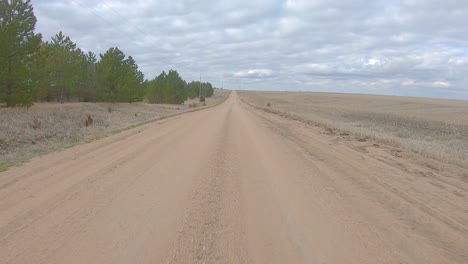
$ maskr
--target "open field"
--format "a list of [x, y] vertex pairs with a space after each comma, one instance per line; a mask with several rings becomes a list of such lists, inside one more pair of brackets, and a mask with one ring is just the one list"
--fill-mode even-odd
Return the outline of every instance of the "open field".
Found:
[[[29, 109], [23, 108], [0, 108], [0, 171], [6, 169], [7, 167], [53, 150], [60, 149], [74, 145], [80, 142], [92, 140], [116, 131], [168, 116], [199, 108], [205, 107], [201, 105], [194, 106], [197, 100], [188, 101], [183, 105], [163, 105], [140, 103], [67, 103], [63, 104], [55, 103], [37, 103]], [[206, 99], [206, 108], [227, 99], [228, 91], [217, 90], [212, 98]]]
[[35, 158], [0, 174], [0, 260], [1, 264], [42, 263], [92, 264], [121, 263], [345, 263], [353, 264], [396, 263], [428, 264], [437, 263], [468, 263], [468, 170], [451, 165], [440, 169], [421, 164], [390, 150], [398, 148], [366, 141], [338, 139], [338, 135], [321, 133], [326, 130], [314, 125], [260, 110], [241, 101], [233, 91], [225, 102], [212, 108], [182, 114], [133, 128], [84, 144]]
[[468, 101], [388, 96], [323, 93], [291, 92], [261, 92], [248, 91], [239, 93], [242, 98], [248, 102], [265, 110], [316, 124], [328, 128], [330, 133], [355, 135], [359, 140], [373, 139], [449, 163], [461, 166], [468, 167]]

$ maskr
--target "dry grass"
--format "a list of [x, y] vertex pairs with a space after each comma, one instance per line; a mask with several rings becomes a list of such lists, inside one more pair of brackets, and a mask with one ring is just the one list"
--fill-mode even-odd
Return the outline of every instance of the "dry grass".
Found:
[[294, 117], [328, 128], [337, 133], [347, 133], [363, 140], [372, 139], [388, 144], [406, 149], [435, 159], [465, 167], [468, 167], [468, 101], [386, 96], [345, 94], [292, 92], [288, 93], [280, 92], [240, 92], [241, 97], [247, 101], [257, 106], [272, 105], [268, 110], [287, 116]]
[[[161, 105], [141, 103], [67, 103], [63, 104], [53, 103], [37, 103], [29, 109], [23, 108], [0, 108], [0, 171], [4, 170], [10, 166], [29, 159], [35, 156], [50, 152], [50, 151], [64, 148], [100, 137], [122, 129], [181, 112], [193, 110], [186, 105]], [[208, 107], [224, 100], [228, 95], [228, 91], [216, 91], [214, 96], [205, 100]]]

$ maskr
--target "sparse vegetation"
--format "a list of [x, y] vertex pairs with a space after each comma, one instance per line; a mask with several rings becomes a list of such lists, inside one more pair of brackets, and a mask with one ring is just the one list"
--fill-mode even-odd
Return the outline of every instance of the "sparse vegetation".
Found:
[[[0, 168], [6, 168], [17, 163], [48, 152], [52, 150], [61, 149], [85, 141], [91, 140], [122, 129], [174, 114], [192, 110], [188, 103], [184, 105], [164, 105], [139, 103], [116, 103], [112, 105], [112, 115], [109, 114], [109, 103], [67, 103], [63, 104], [53, 103], [37, 103], [29, 109], [23, 108], [0, 108]], [[230, 92], [226, 91], [217, 91], [212, 98], [207, 99], [207, 105], [211, 106], [225, 100]]]
[[[379, 141], [386, 144], [399, 147], [445, 162], [467, 167], [468, 151], [468, 101], [462, 101], [403, 97], [366, 95], [352, 95], [325, 93], [240, 92], [241, 97], [248, 102], [257, 106], [265, 106], [264, 110], [278, 114], [285, 117], [297, 119], [324, 127], [327, 134], [350, 135], [361, 141], [370, 139]], [[274, 110], [268, 107], [268, 103], [276, 105]]]

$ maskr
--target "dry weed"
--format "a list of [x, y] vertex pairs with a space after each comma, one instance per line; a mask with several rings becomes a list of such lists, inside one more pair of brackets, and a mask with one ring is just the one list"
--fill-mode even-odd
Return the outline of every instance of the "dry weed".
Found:
[[34, 117], [31, 124], [29, 125], [35, 130], [37, 130], [41, 128], [41, 124], [40, 120], [36, 117]]
[[86, 116], [85, 125], [87, 127], [91, 126], [92, 125], [94, 121], [91, 114], [87, 114]]

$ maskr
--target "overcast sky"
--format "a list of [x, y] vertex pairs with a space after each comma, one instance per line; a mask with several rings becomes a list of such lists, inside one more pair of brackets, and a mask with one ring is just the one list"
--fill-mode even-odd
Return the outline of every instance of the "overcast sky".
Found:
[[47, 40], [61, 30], [84, 50], [102, 53], [111, 47], [119, 47], [127, 55], [133, 56], [148, 80], [153, 78], [163, 70], [176, 69], [185, 80], [198, 80], [200, 71], [203, 80], [231, 89], [288, 90], [371, 93], [464, 99], [468, 99], [468, 2], [464, 0], [288, 0], [281, 1], [251, 0], [221, 1], [176, 0], [166, 1], [142, 0], [123, 1], [67, 0], [32, 0], [38, 22], [35, 29]]

